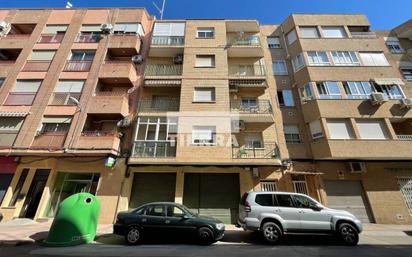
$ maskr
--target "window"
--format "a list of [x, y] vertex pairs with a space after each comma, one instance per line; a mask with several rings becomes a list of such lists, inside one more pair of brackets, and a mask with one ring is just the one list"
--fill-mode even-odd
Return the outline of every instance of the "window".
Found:
[[272, 61], [272, 66], [274, 75], [288, 75], [288, 72], [286, 62], [283, 60], [276, 60]]
[[339, 87], [337, 82], [327, 81], [329, 82], [317, 82], [316, 85], [320, 99], [341, 99], [341, 95]]
[[343, 51], [333, 51], [332, 54], [334, 65], [343, 66], [356, 66], [360, 65], [359, 59], [358, 58], [355, 52]]
[[42, 124], [39, 131], [39, 134], [54, 132], [66, 132], [69, 130], [72, 118], [71, 116], [45, 116], [42, 121]]
[[262, 137], [261, 133], [246, 133], [245, 136], [245, 148], [248, 149], [263, 148]]
[[185, 216], [185, 212], [180, 208], [176, 206], [171, 205], [167, 205], [167, 215], [168, 217], [172, 217], [181, 218]]
[[295, 202], [297, 208], [302, 208], [311, 209], [316, 208], [317, 205], [318, 204], [309, 198], [301, 195], [293, 195], [293, 198]]
[[349, 120], [339, 119], [327, 119], [327, 125], [329, 133], [330, 139], [349, 139], [353, 138], [352, 130], [350, 125]]
[[299, 92], [301, 99], [301, 101], [306, 101], [314, 99], [311, 87], [311, 83], [309, 83], [304, 86], [305, 87], [300, 88]]
[[320, 120], [316, 120], [311, 122], [310, 121], [309, 126], [312, 137], [312, 139], [316, 140], [317, 139], [322, 138], [324, 137], [323, 132], [321, 126]]
[[268, 47], [271, 48], [281, 48], [280, 40], [279, 37], [267, 37]]
[[356, 120], [356, 122], [358, 129], [359, 130], [361, 139], [386, 139], [388, 138], [388, 134], [383, 120], [376, 120], [372, 119], [368, 120], [364, 119], [365, 120]]
[[51, 61], [53, 58], [55, 54], [55, 51], [33, 51], [30, 56], [28, 60], [33, 61]]
[[4, 78], [0, 78], [0, 90], [3, 84], [5, 79]]
[[113, 33], [116, 34], [123, 34], [136, 35], [144, 36], [144, 30], [141, 24], [139, 23], [118, 23], [114, 25]]
[[9, 94], [6, 100], [5, 105], [32, 105], [33, 101], [40, 86], [42, 82], [41, 80], [17, 80], [15, 84], [9, 93]]
[[299, 54], [294, 58], [293, 58], [292, 62], [295, 73], [296, 72], [305, 66], [305, 63], [303, 54], [301, 54], [303, 53]]
[[289, 32], [286, 37], [287, 39], [288, 45], [290, 45], [294, 42], [295, 42], [297, 38], [296, 32], [297, 31], [293, 30]]
[[195, 144], [212, 145], [216, 143], [216, 127], [214, 126], [194, 126], [192, 130], [192, 143]]
[[384, 54], [379, 52], [361, 52], [359, 53], [360, 59], [361, 59], [364, 66], [389, 66], [389, 64]]
[[184, 37], [185, 35], [185, 23], [172, 23], [156, 22], [154, 26], [153, 32], [153, 36], [176, 37]]
[[348, 99], [369, 99], [372, 92], [372, 87], [370, 83], [368, 82], [359, 82], [347, 81], [349, 82], [344, 82], [344, 88]]
[[241, 102], [241, 108], [244, 110], [250, 110], [257, 109], [258, 107], [258, 102], [256, 97], [242, 97]]
[[301, 38], [319, 38], [319, 35], [317, 27], [299, 27], [299, 31], [300, 31]]
[[391, 53], [397, 54], [402, 53], [406, 52], [405, 51], [401, 46], [398, 38], [394, 37], [385, 37], [384, 39], [387, 46]]
[[165, 216], [165, 210], [164, 205], [151, 205], [147, 207], [145, 211], [145, 215], [150, 216]]
[[284, 125], [284, 133], [286, 141], [286, 143], [291, 144], [297, 144], [301, 143], [299, 129], [298, 125]]
[[292, 91], [290, 90], [281, 90], [283, 91], [278, 91], [278, 97], [279, 105], [282, 107], [291, 107], [295, 106]]
[[273, 199], [273, 195], [271, 194], [257, 194], [255, 198], [255, 202], [259, 205], [264, 206], [274, 206]]
[[81, 94], [84, 83], [84, 81], [82, 80], [60, 80], [57, 85], [55, 90], [54, 93], [53, 99], [51, 104], [53, 105], [57, 105], [76, 104], [70, 98], [72, 97], [78, 100], [80, 99]]
[[79, 61], [77, 62], [86, 61], [92, 61], [94, 57], [95, 53], [92, 51], [73, 51], [70, 57], [70, 61]]
[[203, 38], [205, 39], [210, 38], [214, 38], [214, 28], [198, 28], [197, 31], [197, 38]]
[[308, 57], [308, 61], [309, 65], [320, 66], [325, 66], [330, 65], [330, 63], [326, 52], [308, 51], [310, 52], [307, 52]]
[[24, 118], [20, 117], [2, 117], [0, 120], [0, 146], [8, 147], [12, 146], [24, 121]]
[[215, 88], [213, 87], [196, 87], [194, 90], [194, 102], [215, 102]]
[[389, 99], [400, 99], [404, 98], [404, 95], [399, 85], [378, 85], [376, 84], [374, 85], [377, 92], [379, 92], [383, 93], [387, 95]]
[[196, 55], [196, 60], [195, 67], [215, 67], [215, 55]]
[[60, 33], [64, 34], [66, 32], [68, 25], [46, 25], [46, 26], [42, 33], [45, 34], [56, 34]]
[[293, 201], [291, 195], [283, 194], [277, 194], [275, 195], [277, 200], [278, 206], [283, 207], [289, 207], [293, 208], [294, 206]]
[[[405, 79], [405, 80], [410, 81], [412, 81], [412, 67], [409, 67], [405, 68], [401, 67], [400, 69], [402, 74]], [[0, 85], [1, 87], [1, 83], [2, 83], [0, 79]]]
[[346, 34], [344, 27], [322, 27], [323, 35], [326, 38], [345, 38], [347, 37]]

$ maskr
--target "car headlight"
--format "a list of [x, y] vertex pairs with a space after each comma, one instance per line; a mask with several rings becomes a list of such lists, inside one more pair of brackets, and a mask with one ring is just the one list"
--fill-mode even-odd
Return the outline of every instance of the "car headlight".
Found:
[[218, 230], [224, 230], [225, 229], [225, 225], [222, 223], [218, 223], [215, 225]]

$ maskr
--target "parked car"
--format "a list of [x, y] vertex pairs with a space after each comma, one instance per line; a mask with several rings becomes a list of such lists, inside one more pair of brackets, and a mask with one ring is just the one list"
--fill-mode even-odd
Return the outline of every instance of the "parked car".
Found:
[[332, 209], [325, 207], [321, 204], [308, 196], [303, 194], [283, 192], [252, 192], [245, 193], [241, 199], [239, 209], [239, 225], [246, 230], [259, 231], [266, 242], [274, 244], [278, 242], [284, 234], [328, 234], [335, 235], [346, 245], [357, 245], [359, 239], [359, 235], [362, 231], [362, 222], [350, 213], [346, 211]]
[[146, 234], [165, 235], [175, 238], [179, 236], [188, 236], [191, 238], [196, 238], [201, 245], [208, 245], [222, 239], [224, 235], [225, 227], [222, 222], [214, 218], [204, 216], [200, 216], [191, 212], [188, 208], [181, 204], [165, 202], [155, 202], [147, 204], [141, 206], [128, 212], [120, 212], [117, 216], [117, 220], [113, 227], [114, 234], [125, 236], [126, 242], [131, 245], [138, 244]]

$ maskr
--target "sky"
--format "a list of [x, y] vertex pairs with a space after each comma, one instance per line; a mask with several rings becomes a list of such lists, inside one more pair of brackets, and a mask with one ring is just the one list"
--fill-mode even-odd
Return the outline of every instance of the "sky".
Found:
[[[362, 13], [367, 15], [371, 24], [373, 29], [391, 29], [412, 18], [412, 0], [167, 0], [164, 19], [191, 18], [228, 18], [251, 19], [258, 19], [261, 24], [278, 24], [284, 21], [289, 14], [294, 13]], [[163, 0], [68, 0], [76, 7], [144, 7], [148, 10], [150, 14], [159, 16], [152, 3], [154, 1], [160, 6]], [[67, 0], [0, 0], [0, 8], [41, 8], [48, 7], [61, 8], [65, 7]]]

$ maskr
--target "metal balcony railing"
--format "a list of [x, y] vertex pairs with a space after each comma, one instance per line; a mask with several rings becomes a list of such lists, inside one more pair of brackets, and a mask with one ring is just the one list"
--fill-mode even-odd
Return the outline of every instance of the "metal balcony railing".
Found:
[[90, 137], [117, 137], [118, 135], [119, 134], [115, 131], [83, 131], [81, 134], [81, 136]]
[[257, 76], [264, 76], [266, 75], [266, 71], [265, 66], [260, 64], [255, 64], [257, 65], [229, 65], [229, 76], [252, 76], [250, 77]]
[[397, 135], [398, 140], [411, 141], [412, 141], [412, 135]]
[[134, 146], [133, 157], [154, 158], [165, 158], [176, 157], [176, 142], [174, 141], [150, 141], [152, 142], [144, 141], [135, 141]]
[[266, 143], [260, 148], [248, 148], [244, 146], [241, 147], [237, 146], [232, 146], [232, 158], [237, 159], [275, 159], [279, 158], [279, 152], [278, 147], [276, 143]]
[[1, 131], [0, 134], [0, 148], [11, 147], [13, 144], [19, 132], [20, 131]]
[[257, 100], [253, 102], [248, 102], [246, 103], [241, 100], [232, 100], [230, 103], [231, 111], [234, 112], [244, 113], [257, 114], [267, 114], [272, 113], [272, 108], [271, 104], [269, 100]]
[[178, 76], [182, 75], [182, 65], [178, 64], [147, 64], [145, 68], [145, 75], [148, 76]]
[[151, 40], [151, 44], [154, 45], [174, 45], [172, 46], [180, 45], [184, 45], [184, 39], [186, 38], [179, 36], [153, 36]]
[[376, 33], [374, 32], [351, 32], [352, 38], [376, 38]]
[[100, 41], [101, 37], [100, 33], [79, 33], [76, 38], [75, 41], [77, 43], [96, 43]]
[[177, 98], [161, 98], [157, 99], [155, 98], [153, 99], [140, 99], [138, 105], [138, 111], [141, 112], [160, 112], [175, 111], [179, 111], [180, 105], [180, 100]]
[[91, 67], [92, 63], [92, 61], [76, 61], [68, 60], [66, 63], [64, 70], [65, 71], [89, 71]]
[[49, 67], [50, 67], [51, 61], [40, 61], [30, 60], [28, 61], [27, 61], [22, 70], [22, 71], [26, 71], [39, 72], [48, 71]]
[[70, 101], [70, 97], [72, 97], [78, 100], [80, 100], [81, 93], [77, 93], [61, 92], [54, 92], [51, 99], [50, 105], [75, 105], [75, 104], [71, 99]]
[[67, 134], [67, 132], [43, 132], [35, 137], [31, 147], [34, 148], [41, 148], [56, 149], [63, 148], [64, 144]]
[[27, 105], [32, 105], [34, 99], [36, 95], [36, 93], [28, 93], [14, 92], [10, 92], [4, 104], [5, 105], [24, 105], [29, 106]]
[[231, 45], [240, 46], [259, 46], [260, 44], [260, 40], [258, 36], [250, 36], [248, 37], [232, 37], [228, 40]]
[[38, 42], [39, 43], [61, 43], [63, 39], [65, 34], [57, 33], [59, 34], [42, 34]]

